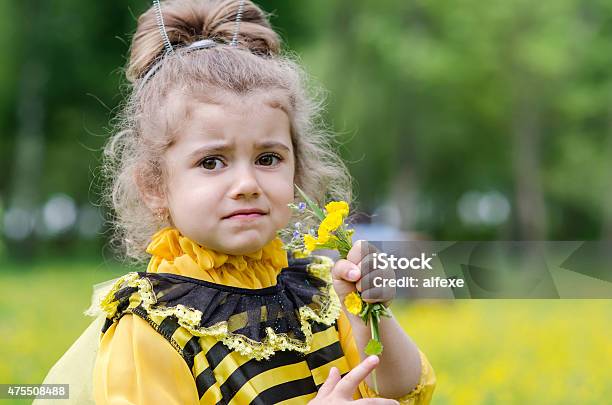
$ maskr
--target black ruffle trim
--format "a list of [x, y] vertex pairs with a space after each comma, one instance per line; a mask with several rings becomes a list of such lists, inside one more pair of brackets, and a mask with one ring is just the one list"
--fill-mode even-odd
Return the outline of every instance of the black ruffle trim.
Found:
[[[267, 329], [271, 328], [275, 335], [284, 335], [291, 340], [305, 342], [307, 337], [303, 329], [304, 320], [300, 308], [306, 307], [319, 316], [329, 318], [337, 308], [337, 299], [329, 280], [325, 280], [307, 271], [314, 259], [310, 257], [301, 259], [289, 258], [289, 265], [278, 274], [276, 286], [259, 289], [251, 289], [228, 286], [168, 273], [154, 273], [138, 272], [138, 278], [147, 280], [152, 292], [149, 310], [162, 310], [180, 306], [201, 312], [201, 318], [197, 328], [210, 328], [226, 321], [229, 334], [243, 336], [252, 342], [264, 342], [269, 335]], [[132, 295], [142, 293], [137, 285], [126, 283], [114, 292], [112, 301], [117, 303], [117, 311], [108, 318], [116, 320], [129, 308]]]

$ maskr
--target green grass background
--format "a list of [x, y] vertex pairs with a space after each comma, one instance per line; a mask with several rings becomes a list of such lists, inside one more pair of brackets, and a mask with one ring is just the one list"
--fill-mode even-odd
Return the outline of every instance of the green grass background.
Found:
[[[0, 383], [11, 384], [32, 384], [41, 383], [49, 369], [80, 335], [93, 319], [82, 314], [90, 305], [93, 284], [120, 276], [127, 270], [116, 264], [103, 264], [85, 261], [54, 261], [49, 263], [24, 264], [10, 263], [2, 263], [0, 274], [0, 335], [4, 343], [0, 346]], [[32, 400], [0, 400], [0, 404], [30, 404]]]

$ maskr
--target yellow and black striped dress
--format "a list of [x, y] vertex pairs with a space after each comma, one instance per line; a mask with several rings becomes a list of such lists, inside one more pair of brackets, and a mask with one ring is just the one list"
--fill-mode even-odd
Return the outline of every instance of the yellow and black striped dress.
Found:
[[[153, 255], [146, 272], [130, 273], [120, 278], [101, 304], [107, 315], [94, 371], [94, 394], [97, 404], [263, 404], [284, 403], [305, 404], [314, 397], [334, 365], [344, 375], [360, 361], [347, 319], [340, 310], [340, 304], [329, 279], [332, 260], [318, 256], [288, 260], [280, 239], [276, 239], [257, 252], [242, 256], [230, 256], [201, 247], [178, 233], [176, 229], [168, 228], [157, 233], [147, 251]], [[411, 404], [429, 404], [435, 383], [433, 370], [422, 352], [422, 372], [420, 384], [400, 402]], [[375, 396], [363, 382], [354, 398]]]

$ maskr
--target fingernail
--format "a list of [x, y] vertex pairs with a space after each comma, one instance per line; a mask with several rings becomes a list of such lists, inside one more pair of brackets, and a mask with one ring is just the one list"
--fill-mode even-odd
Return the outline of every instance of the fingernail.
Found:
[[359, 270], [354, 269], [354, 270], [349, 271], [348, 275], [350, 280], [358, 280], [360, 274]]
[[367, 359], [367, 361], [373, 364], [374, 363], [378, 361], [378, 357], [374, 355], [370, 355]]

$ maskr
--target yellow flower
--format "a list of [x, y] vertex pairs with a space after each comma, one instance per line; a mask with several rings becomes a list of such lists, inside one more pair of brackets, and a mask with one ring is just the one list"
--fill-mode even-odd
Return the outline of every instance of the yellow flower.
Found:
[[311, 235], [310, 234], [306, 234], [305, 236], [304, 234], [304, 240], [305, 248], [310, 251], [316, 250], [315, 249], [317, 244], [317, 240]]
[[351, 313], [355, 315], [359, 315], [362, 310], [363, 301], [359, 295], [355, 292], [352, 292], [346, 295], [344, 300], [344, 304], [347, 310]]
[[335, 212], [339, 212], [343, 217], [347, 216], [349, 211], [349, 207], [347, 203], [343, 201], [332, 201], [325, 206], [325, 208], [328, 214], [334, 213]]
[[317, 244], [323, 244], [327, 242], [328, 241], [330, 236], [328, 231], [325, 228], [319, 227], [318, 232]]
[[330, 232], [335, 230], [342, 224], [343, 220], [342, 212], [337, 211], [331, 213], [327, 215], [321, 223], [318, 229], [324, 229]]

